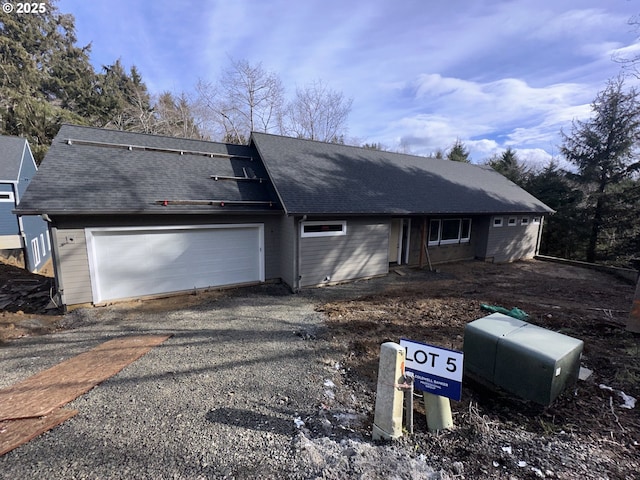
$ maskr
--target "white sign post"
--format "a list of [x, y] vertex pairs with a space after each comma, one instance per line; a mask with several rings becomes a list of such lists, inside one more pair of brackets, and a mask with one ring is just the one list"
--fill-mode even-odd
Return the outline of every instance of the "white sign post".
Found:
[[406, 339], [400, 339], [400, 345], [406, 349], [405, 370], [414, 374], [414, 388], [423, 392], [428, 427], [431, 432], [452, 427], [453, 423], [449, 399], [460, 400], [463, 374], [463, 354], [460, 352]]

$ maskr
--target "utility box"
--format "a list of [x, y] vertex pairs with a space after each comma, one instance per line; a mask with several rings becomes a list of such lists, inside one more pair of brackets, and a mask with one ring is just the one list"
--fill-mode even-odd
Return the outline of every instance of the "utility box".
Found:
[[493, 386], [497, 386], [522, 398], [543, 405], [550, 405], [565, 388], [575, 383], [578, 378], [583, 341], [524, 322], [500, 313], [495, 313], [467, 324], [464, 333], [464, 374]]

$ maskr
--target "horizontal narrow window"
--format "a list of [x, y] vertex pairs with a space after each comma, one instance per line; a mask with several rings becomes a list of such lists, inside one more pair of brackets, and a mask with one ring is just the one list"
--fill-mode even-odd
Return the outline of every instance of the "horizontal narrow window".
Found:
[[301, 228], [301, 237], [311, 237], [334, 236], [346, 235], [346, 221], [326, 222], [313, 221], [311, 222], [303, 222]]
[[540, 224], [540, 217], [533, 217], [533, 223], [536, 224]]
[[529, 223], [529, 218], [527, 217], [523, 217], [521, 220], [521, 225], [528, 225]]
[[13, 192], [0, 192], [0, 202], [14, 202], [14, 196]]
[[496, 227], [502, 227], [503, 225], [503, 218], [501, 217], [494, 217], [493, 222], [493, 226]]
[[516, 226], [517, 224], [517, 218], [515, 217], [510, 217], [508, 220], [508, 226]]

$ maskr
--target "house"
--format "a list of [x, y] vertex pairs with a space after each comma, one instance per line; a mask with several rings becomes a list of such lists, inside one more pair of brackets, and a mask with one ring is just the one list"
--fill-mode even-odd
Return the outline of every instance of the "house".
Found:
[[94, 304], [204, 288], [280, 280], [294, 289], [385, 275], [391, 264], [425, 265], [472, 258], [502, 262], [535, 256], [544, 217], [553, 210], [491, 169], [486, 167], [253, 132], [249, 146], [242, 146], [84, 127], [63, 125], [18, 209], [21, 214], [46, 214], [50, 221], [57, 286], [63, 305]]
[[15, 252], [20, 252], [24, 259], [25, 267], [32, 272], [36, 272], [44, 266], [51, 256], [51, 243], [47, 223], [38, 216], [18, 216], [14, 212], [21, 198], [36, 172], [37, 168], [28, 143], [24, 138], [5, 136], [0, 136], [0, 246], [1, 254], [6, 257], [14, 256]]

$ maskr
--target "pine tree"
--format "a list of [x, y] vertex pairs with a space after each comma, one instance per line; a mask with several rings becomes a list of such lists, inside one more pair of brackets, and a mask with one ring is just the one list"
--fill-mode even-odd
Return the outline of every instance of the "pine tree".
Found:
[[640, 135], [640, 101], [637, 90], [633, 87], [625, 91], [623, 79], [619, 78], [608, 82], [604, 90], [598, 94], [592, 105], [593, 115], [591, 119], [584, 121], [574, 121], [571, 134], [563, 134], [563, 144], [561, 150], [566, 159], [575, 165], [578, 171], [575, 177], [585, 191], [585, 206], [588, 215], [589, 233], [586, 260], [592, 262], [598, 258], [607, 259], [611, 253], [611, 232], [620, 229], [629, 229], [638, 222], [636, 214], [631, 219], [624, 214], [628, 206], [628, 196], [635, 174], [640, 168], [636, 155], [636, 148]]
[[513, 182], [521, 186], [526, 182], [527, 176], [529, 174], [529, 170], [519, 160], [515, 151], [509, 146], [500, 156], [489, 160], [488, 165], [501, 174]]
[[469, 157], [470, 153], [464, 144], [460, 139], [457, 139], [447, 155], [447, 160], [466, 163], [470, 163], [470, 159]]

